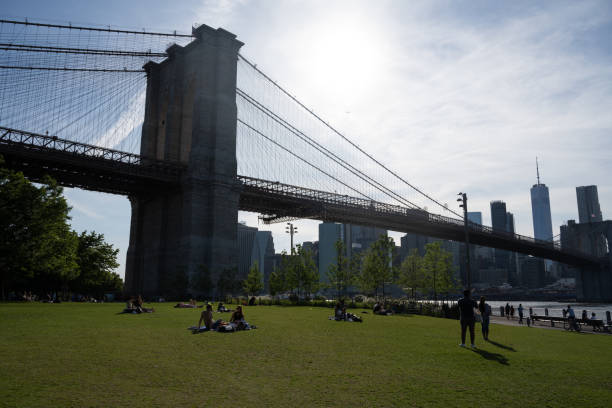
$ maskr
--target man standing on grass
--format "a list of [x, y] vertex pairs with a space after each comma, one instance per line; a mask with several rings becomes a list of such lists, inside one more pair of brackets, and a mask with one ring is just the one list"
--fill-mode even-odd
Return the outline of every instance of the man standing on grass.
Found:
[[461, 342], [460, 346], [465, 347], [466, 328], [469, 327], [470, 331], [471, 348], [475, 348], [474, 339], [475, 335], [474, 330], [475, 322], [475, 318], [474, 309], [477, 308], [477, 304], [471, 297], [471, 293], [469, 289], [465, 289], [464, 292], [464, 297], [458, 301], [458, 305], [460, 313], [461, 337]]

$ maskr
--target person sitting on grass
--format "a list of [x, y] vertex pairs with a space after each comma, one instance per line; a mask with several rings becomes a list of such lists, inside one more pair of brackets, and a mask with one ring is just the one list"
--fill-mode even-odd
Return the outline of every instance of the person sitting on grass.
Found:
[[154, 308], [147, 308], [143, 307], [143, 299], [141, 295], [138, 295], [135, 302], [134, 301], [134, 306], [138, 314], [139, 313], [150, 313], [154, 312]]
[[384, 307], [383, 306], [380, 302], [376, 302], [376, 303], [373, 308], [373, 312], [374, 314], [383, 315], [388, 315], [392, 314], [392, 311], [391, 310]]
[[345, 308], [343, 299], [342, 301], [341, 299], [336, 305], [334, 311], [334, 316], [335, 320], [345, 320], [346, 316]]
[[204, 322], [205, 328], [207, 330], [212, 330], [213, 326], [213, 314], [212, 305], [208, 304], [205, 309], [201, 314], [201, 316], [197, 326], [197, 328], [202, 329], [202, 325], [201, 327], [202, 322]]
[[245, 330], [250, 328], [248, 324], [245, 320], [245, 318], [244, 314], [242, 310], [242, 306], [237, 306], [236, 310], [233, 312], [230, 321], [235, 330]]
[[221, 302], [220, 301], [217, 308], [217, 312], [231, 312], [234, 310], [231, 310], [225, 307], [225, 305]]

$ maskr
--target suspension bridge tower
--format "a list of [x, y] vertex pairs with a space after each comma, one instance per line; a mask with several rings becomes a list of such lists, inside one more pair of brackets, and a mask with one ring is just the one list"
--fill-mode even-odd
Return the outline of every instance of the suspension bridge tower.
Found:
[[126, 292], [132, 294], [141, 293], [146, 296], [192, 294], [215, 295], [210, 283], [216, 283], [220, 275], [237, 266], [236, 237], [240, 189], [237, 183], [236, 138], [237, 109], [236, 104], [236, 79], [238, 52], [243, 44], [230, 32], [203, 25], [193, 30], [194, 41], [183, 47], [175, 44], [167, 49], [168, 58], [160, 63], [149, 62], [144, 68], [148, 72], [145, 114], [141, 140], [141, 156], [178, 162], [187, 166], [179, 188], [130, 196], [132, 213], [125, 279]]

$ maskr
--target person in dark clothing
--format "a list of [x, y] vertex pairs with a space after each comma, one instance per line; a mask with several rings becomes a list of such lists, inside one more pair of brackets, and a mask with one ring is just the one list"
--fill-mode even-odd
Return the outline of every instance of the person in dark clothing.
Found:
[[464, 297], [458, 301], [458, 303], [460, 314], [461, 336], [461, 342], [460, 346], [465, 347], [466, 330], [469, 326], [470, 332], [471, 347], [474, 348], [476, 347], [474, 342], [475, 334], [474, 335], [475, 317], [474, 310], [478, 307], [477, 303], [471, 298], [471, 294], [469, 289], [464, 290]]
[[505, 312], [507, 320], [508, 319], [510, 318], [510, 306], [508, 302], [505, 307]]
[[492, 313], [490, 305], [486, 301], [485, 296], [481, 296], [478, 308], [480, 312], [482, 320], [481, 322], [482, 326], [482, 333], [484, 340], [488, 341], [489, 329], [490, 317]]

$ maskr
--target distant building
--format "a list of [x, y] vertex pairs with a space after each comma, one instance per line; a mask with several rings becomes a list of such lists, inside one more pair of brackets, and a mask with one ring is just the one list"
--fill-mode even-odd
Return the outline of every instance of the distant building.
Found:
[[[253, 258], [254, 246], [256, 246], [256, 237], [258, 229], [254, 227], [249, 227], [244, 223], [239, 223], [237, 227], [238, 263], [238, 270], [237, 279], [241, 280], [245, 279], [253, 262]], [[255, 249], [256, 254], [258, 251], [258, 245]]]
[[467, 215], [469, 221], [477, 224], [482, 225], [482, 213], [480, 212], [468, 212]]
[[507, 218], [506, 203], [502, 201], [492, 201], [490, 204], [491, 209], [491, 213], [492, 227], [494, 231], [507, 231]]
[[553, 235], [549, 191], [545, 184], [540, 184], [538, 179], [538, 184], [532, 186], [530, 190], [531, 196], [532, 214], [534, 234], [534, 238], [540, 240], [549, 241], [553, 241]]
[[274, 256], [275, 252], [272, 234], [270, 231], [260, 231], [255, 227], [250, 227], [243, 223], [239, 223], [237, 227], [238, 263], [238, 270], [237, 279], [241, 280], [245, 279], [253, 265], [257, 263], [264, 280], [264, 284], [266, 289], [270, 273], [274, 270]]
[[507, 212], [506, 217], [506, 231], [511, 233], [514, 234], [515, 234], [515, 221], [513, 213]]
[[273, 270], [274, 264], [274, 257], [275, 251], [273, 237], [271, 231], [257, 231], [256, 236], [256, 245], [254, 245], [254, 250], [252, 256], [252, 265], [257, 260], [259, 268], [264, 280], [264, 287], [267, 288], [270, 274]]
[[336, 242], [339, 240], [343, 240], [343, 228], [342, 224], [334, 223], [321, 223], [319, 226], [319, 247], [318, 258], [320, 282], [328, 282], [327, 276], [327, 272], [330, 266], [337, 263], [336, 258], [337, 260]]
[[373, 227], [348, 224], [343, 224], [343, 231], [344, 243], [347, 251], [346, 255], [349, 259], [353, 253], [362, 252], [366, 250], [376, 241], [382, 236], [387, 236], [387, 231], [384, 229]]
[[590, 186], [586, 186], [576, 187], [577, 202], [579, 217], [579, 223], [584, 223], [599, 222], [603, 221], [602, 214], [600, 207], [598, 196], [597, 186], [592, 185]]
[[[492, 227], [495, 232], [508, 232], [508, 214], [506, 210], [506, 203], [502, 201], [493, 201], [490, 203], [491, 209], [491, 213]], [[507, 250], [495, 249], [495, 267], [506, 272], [506, 276], [505, 281], [508, 281], [507, 273], [510, 261], [510, 254]]]
[[432, 239], [426, 236], [418, 234], [412, 233], [408, 233], [400, 238], [400, 258], [402, 262], [410, 253], [412, 249], [417, 249], [420, 256], [424, 256], [425, 252], [425, 245], [433, 241]]
[[546, 271], [545, 264], [543, 259], [530, 256], [526, 256], [522, 261], [521, 268], [521, 285], [528, 288], [539, 288], [545, 286], [546, 282]]

